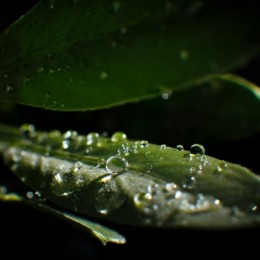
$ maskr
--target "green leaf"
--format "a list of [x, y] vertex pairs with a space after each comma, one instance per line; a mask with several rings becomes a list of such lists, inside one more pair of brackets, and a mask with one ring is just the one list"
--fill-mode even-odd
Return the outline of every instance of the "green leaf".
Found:
[[146, 141], [129, 141], [123, 133], [116, 133], [110, 138], [100, 136], [96, 133], [91, 133], [86, 136], [79, 135], [74, 131], [69, 131], [63, 134], [58, 131], [46, 132], [36, 132], [32, 126], [28, 125], [21, 126], [20, 133], [15, 129], [1, 124], [0, 133], [0, 151], [5, 162], [20, 180], [32, 189], [41, 193], [49, 200], [63, 208], [73, 211], [78, 214], [130, 225], [160, 227], [228, 228], [255, 225], [259, 225], [260, 217], [259, 211], [260, 201], [260, 178], [244, 167], [213, 158], [205, 154], [205, 148], [197, 143], [191, 147], [190, 151], [182, 150], [182, 147], [172, 148], [150, 144]]
[[26, 204], [41, 210], [49, 214], [51, 214], [62, 219], [77, 225], [83, 230], [88, 232], [98, 239], [105, 245], [107, 243], [111, 243], [124, 244], [126, 241], [124, 237], [117, 233], [117, 232], [99, 224], [81, 217], [75, 215], [70, 213], [59, 210], [50, 205], [40, 203], [32, 200], [26, 199], [19, 195], [15, 193], [9, 193], [1, 192], [0, 188], [0, 201], [7, 202], [18, 202]]
[[259, 29], [258, 9], [250, 2], [245, 3], [234, 1], [201, 1], [199, 5], [191, 1], [168, 1], [162, 0], [146, 1], [72, 1], [53, 0], [49, 1], [41, 1], [38, 5], [7, 29], [0, 37], [0, 98], [7, 101], [58, 110], [80, 110], [95, 109], [153, 97], [163, 92], [169, 91], [212, 73], [217, 73], [229, 70], [245, 64], [259, 52]]

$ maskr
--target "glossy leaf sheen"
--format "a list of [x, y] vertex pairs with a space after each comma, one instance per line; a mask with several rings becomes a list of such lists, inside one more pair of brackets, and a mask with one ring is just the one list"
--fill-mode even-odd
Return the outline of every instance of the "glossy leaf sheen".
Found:
[[150, 144], [146, 141], [130, 141], [121, 133], [116, 133], [111, 139], [100, 136], [95, 132], [85, 136], [78, 135], [71, 130], [63, 134], [56, 132], [35, 132], [32, 127], [21, 127], [22, 136], [12, 127], [1, 125], [0, 132], [0, 151], [5, 162], [15, 174], [19, 178], [31, 189], [38, 191], [59, 206], [82, 215], [94, 217], [130, 225], [162, 227], [228, 228], [254, 225], [258, 225], [260, 220], [259, 212], [260, 198], [260, 179], [246, 168], [220, 160], [216, 159], [204, 154], [204, 148], [197, 144], [192, 146], [191, 153], [185, 150]]
[[105, 245], [107, 243], [111, 243], [124, 244], [126, 241], [124, 237], [119, 234], [115, 231], [101, 225], [92, 221], [80, 217], [54, 208], [49, 205], [43, 204], [38, 203], [32, 200], [26, 199], [19, 195], [14, 193], [3, 193], [2, 194], [0, 190], [0, 201], [7, 202], [18, 202], [26, 204], [46, 212], [73, 223], [77, 225], [82, 229], [90, 233], [95, 237], [101, 241]]
[[259, 22], [257, 10], [254, 5], [227, 1], [234, 4], [236, 8], [227, 8], [226, 1], [218, 1], [214, 2], [202, 1], [200, 6], [196, 8], [194, 1], [166, 1], [162, 0], [148, 1], [110, 1], [100, 0], [84, 1], [53, 0], [42, 1], [34, 8], [5, 31], [0, 37], [0, 98], [7, 101], [58, 110], [85, 110], [111, 106], [154, 96], [215, 72], [222, 72], [243, 65], [259, 52], [259, 34], [253, 33], [259, 31]]

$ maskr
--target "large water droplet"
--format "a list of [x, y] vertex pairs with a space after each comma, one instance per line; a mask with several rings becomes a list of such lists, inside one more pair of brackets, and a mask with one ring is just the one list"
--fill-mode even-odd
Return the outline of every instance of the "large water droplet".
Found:
[[205, 153], [205, 149], [202, 145], [198, 144], [193, 144], [190, 148], [190, 154], [197, 155], [197, 154], [204, 155]]
[[36, 134], [35, 130], [35, 126], [31, 124], [22, 124], [24, 125], [20, 126], [19, 130], [23, 138], [26, 139], [34, 138]]
[[121, 132], [116, 132], [112, 135], [111, 140], [113, 142], [122, 142], [127, 140], [127, 137], [125, 133]]
[[126, 159], [119, 156], [112, 156], [108, 158], [106, 162], [106, 169], [108, 173], [113, 174], [119, 174], [124, 173], [128, 165], [128, 163]]
[[87, 135], [87, 140], [86, 144], [89, 145], [96, 145], [98, 143], [99, 139], [99, 134], [95, 132], [92, 132]]
[[52, 179], [52, 184], [51, 182], [53, 193], [57, 196], [67, 196], [71, 194], [74, 190], [76, 186], [75, 183], [75, 179], [73, 175], [71, 173], [67, 172], [62, 172], [62, 171], [55, 174]]

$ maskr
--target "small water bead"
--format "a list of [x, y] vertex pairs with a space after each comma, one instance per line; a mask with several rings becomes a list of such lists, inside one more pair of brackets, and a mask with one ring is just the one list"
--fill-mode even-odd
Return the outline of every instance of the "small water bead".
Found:
[[167, 148], [168, 147], [164, 144], [163, 143], [160, 147], [161, 150], [163, 150]]
[[0, 186], [0, 194], [6, 194], [7, 192], [7, 188], [4, 186]]
[[77, 161], [74, 166], [74, 170], [73, 168], [74, 172], [76, 172], [83, 167], [83, 163], [79, 161]]
[[188, 60], [190, 56], [190, 54], [188, 50], [186, 49], [182, 49], [180, 52], [179, 57], [181, 62], [185, 62], [188, 61]]
[[196, 183], [196, 179], [195, 176], [189, 176], [185, 178], [183, 183], [182, 187], [187, 190], [191, 190], [194, 189]]
[[121, 6], [121, 2], [119, 1], [112, 1], [112, 11], [116, 13], [117, 12], [120, 10]]
[[106, 162], [106, 169], [108, 173], [113, 174], [119, 174], [124, 173], [128, 165], [128, 163], [126, 159], [119, 156], [112, 156], [108, 158]]
[[40, 74], [44, 72], [45, 69], [43, 67], [39, 67], [38, 69], [37, 67], [37, 72]]
[[190, 148], [190, 154], [194, 155], [201, 154], [199, 155], [204, 155], [205, 153], [205, 149], [202, 145], [198, 144], [193, 144]]
[[26, 194], [26, 197], [29, 199], [33, 199], [34, 197], [34, 193], [32, 191], [28, 191]]
[[99, 134], [96, 132], [92, 132], [87, 135], [87, 140], [86, 144], [89, 145], [96, 145], [98, 143], [99, 139]]
[[36, 191], [34, 194], [34, 199], [39, 202], [43, 202], [47, 200], [46, 199], [39, 191]]
[[123, 142], [127, 140], [127, 137], [125, 133], [121, 132], [116, 132], [112, 135], [111, 140], [111, 142]]
[[164, 189], [166, 192], [175, 193], [177, 190], [178, 186], [174, 183], [167, 183], [164, 188]]
[[122, 27], [120, 31], [122, 35], [126, 34], [127, 32], [127, 28], [126, 27]]
[[19, 130], [21, 134], [24, 139], [32, 138], [36, 136], [35, 127], [34, 125], [30, 124], [23, 124], [19, 129]]
[[144, 193], [140, 192], [142, 193], [137, 193], [134, 197], [134, 205], [139, 209], [144, 210], [147, 206], [151, 204], [152, 199], [152, 195], [149, 193]]
[[68, 140], [63, 140], [62, 143], [62, 148], [65, 150], [69, 149], [70, 145], [70, 141]]
[[139, 148], [145, 148], [149, 146], [149, 142], [145, 140], [141, 140], [143, 141], [137, 141], [135, 142], [135, 146]]
[[101, 80], [106, 80], [109, 76], [108, 72], [104, 71], [102, 71], [99, 76]]
[[65, 139], [70, 140], [75, 139], [78, 135], [79, 134], [75, 131], [68, 130], [70, 131], [66, 131], [63, 136], [64, 138]]
[[176, 148], [178, 151], [183, 151], [184, 149], [183, 145], [177, 145]]

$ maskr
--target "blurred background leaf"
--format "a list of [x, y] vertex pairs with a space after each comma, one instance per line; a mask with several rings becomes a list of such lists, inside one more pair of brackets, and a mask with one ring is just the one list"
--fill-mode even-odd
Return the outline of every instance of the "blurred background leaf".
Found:
[[212, 73], [223, 72], [247, 64], [259, 51], [259, 32], [260, 23], [256, 6], [235, 1], [201, 1], [199, 5], [192, 1], [166, 1], [162, 0], [150, 1], [70, 1], [53, 0], [40, 2], [37, 6], [3, 32], [0, 38], [0, 97], [4, 100], [40, 107], [58, 110], [81, 110], [101, 108], [152, 97]]

